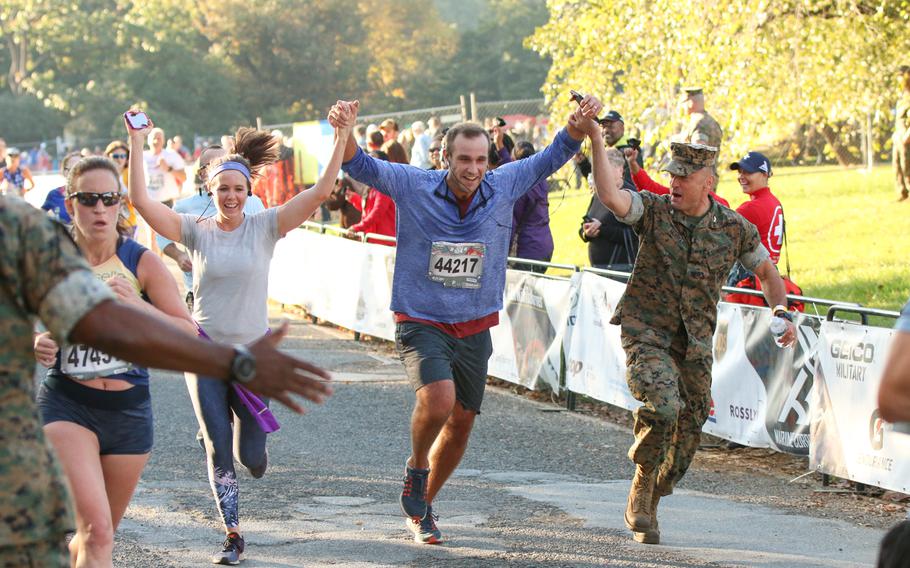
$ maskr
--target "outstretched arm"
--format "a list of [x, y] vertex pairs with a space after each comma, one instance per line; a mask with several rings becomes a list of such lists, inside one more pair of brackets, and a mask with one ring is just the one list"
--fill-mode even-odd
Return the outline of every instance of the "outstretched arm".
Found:
[[581, 129], [591, 138], [592, 152], [592, 168], [595, 188], [599, 200], [618, 217], [626, 217], [629, 213], [632, 201], [631, 194], [627, 191], [621, 190], [619, 180], [615, 179], [616, 173], [609, 163], [600, 127], [593, 119], [574, 116], [577, 128]]
[[152, 229], [169, 240], [181, 242], [181, 216], [165, 205], [150, 198], [147, 190], [144, 167], [143, 150], [145, 140], [154, 125], [150, 123], [146, 128], [136, 130], [131, 128], [124, 117], [130, 143], [130, 164], [128, 178], [128, 188], [130, 200], [139, 213]]
[[[169, 322], [140, 310], [115, 301], [104, 301], [96, 306], [78, 321], [70, 333], [70, 341], [98, 348], [114, 356], [148, 367], [192, 372], [222, 380], [230, 380], [234, 349], [229, 346], [199, 339], [189, 335]], [[250, 345], [249, 348], [256, 361], [256, 377], [246, 385], [251, 391], [277, 400], [297, 413], [303, 413], [303, 409], [290, 395], [294, 393], [319, 404], [332, 393], [331, 388], [323, 381], [330, 377], [325, 371], [301, 360], [281, 353], [276, 348], [288, 330], [286, 322], [280, 329]]]
[[354, 140], [350, 135], [356, 119], [356, 114], [359, 107], [359, 102], [355, 101], [353, 103], [340, 107], [333, 123], [335, 127], [335, 141], [332, 155], [321, 177], [314, 186], [300, 193], [278, 208], [278, 218], [279, 234], [283, 236], [293, 229], [298, 227], [306, 221], [319, 206], [323, 202], [329, 197], [333, 190], [349, 140]]

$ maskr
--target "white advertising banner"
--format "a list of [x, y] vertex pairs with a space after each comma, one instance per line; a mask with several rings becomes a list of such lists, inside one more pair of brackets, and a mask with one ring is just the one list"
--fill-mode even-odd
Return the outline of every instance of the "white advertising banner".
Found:
[[494, 350], [489, 362], [489, 375], [536, 390], [542, 383], [551, 390], [558, 391], [561, 348], [569, 310], [570, 281], [544, 277], [521, 271], [508, 270], [504, 298], [504, 306], [500, 313], [500, 324], [490, 330]]
[[277, 302], [302, 306], [311, 315], [349, 329], [388, 340], [394, 340], [393, 314], [389, 309], [391, 294], [391, 280], [394, 263], [395, 248], [381, 245], [369, 244], [332, 236], [328, 236], [304, 229], [295, 229], [276, 244], [269, 275], [269, 297]]
[[572, 305], [567, 323], [567, 330], [564, 344], [566, 363], [566, 389], [632, 411], [642, 404], [633, 398], [627, 386], [626, 375], [625, 354], [620, 341], [620, 327], [608, 324], [625, 289], [625, 284], [588, 272], [581, 272], [573, 275]]
[[818, 471], [851, 480], [905, 493], [910, 491], [910, 435], [883, 421], [879, 413], [877, 398], [883, 367], [887, 359], [894, 331], [881, 328], [872, 328], [854, 324], [825, 321], [822, 325], [816, 374], [816, 387], [812, 401], [810, 467]]

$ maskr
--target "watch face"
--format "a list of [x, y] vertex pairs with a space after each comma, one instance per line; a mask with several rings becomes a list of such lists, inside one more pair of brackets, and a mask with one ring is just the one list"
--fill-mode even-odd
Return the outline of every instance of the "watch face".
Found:
[[255, 377], [255, 360], [250, 356], [242, 353], [238, 353], [233, 364], [233, 373], [236, 380], [240, 382], [249, 382]]

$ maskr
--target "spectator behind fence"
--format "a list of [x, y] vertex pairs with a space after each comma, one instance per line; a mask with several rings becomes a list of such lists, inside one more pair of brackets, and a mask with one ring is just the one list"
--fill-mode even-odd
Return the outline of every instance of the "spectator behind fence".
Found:
[[384, 141], [398, 140], [400, 129], [398, 124], [394, 119], [389, 118], [382, 121], [379, 126], [379, 130], [383, 133]]
[[[370, 233], [396, 237], [396, 210], [394, 202], [391, 198], [383, 194], [373, 187], [369, 187], [365, 200], [361, 201], [362, 205], [362, 220], [350, 227], [349, 234], [358, 233]], [[389, 155], [382, 151], [370, 152], [370, 156], [378, 159], [395, 163], [407, 163], [401, 161], [392, 159]], [[395, 246], [395, 243], [376, 239], [368, 239], [368, 242], [390, 246]], [[352, 202], [355, 206], [359, 203], [355, 198]]]
[[[554, 245], [549, 223], [548, 183], [546, 179], [542, 179], [516, 201], [513, 207], [512, 229], [510, 243], [510, 256], [539, 261], [548, 262], [552, 259]], [[499, 154], [499, 165], [527, 158], [536, 153], [533, 145], [527, 141], [517, 143], [510, 154], [507, 150], [504, 142], [505, 136], [501, 127], [494, 127], [492, 133], [495, 146]], [[514, 263], [512, 268], [544, 274], [548, 267], [522, 263]]]
[[429, 148], [431, 141], [430, 137], [426, 132], [426, 125], [421, 121], [415, 121], [411, 126], [411, 132], [413, 133], [414, 139], [411, 149], [411, 155], [410, 164], [421, 169], [429, 169], [431, 164], [429, 157]]
[[[604, 141], [607, 147], [618, 149], [622, 153], [625, 149], [633, 147], [629, 144], [629, 140], [625, 132], [625, 125], [622, 117], [616, 110], [609, 110], [600, 121], [602, 129]], [[622, 174], [625, 187], [633, 183], [630, 170], [629, 165], [624, 163]], [[643, 159], [640, 153], [635, 157], [639, 167], [643, 167]]]
[[[742, 159], [730, 165], [730, 170], [738, 172], [738, 180], [743, 192], [749, 196], [749, 200], [739, 206], [736, 210], [756, 227], [762, 240], [762, 244], [768, 250], [772, 263], [778, 264], [783, 243], [785, 224], [781, 202], [771, 192], [768, 181], [772, 174], [771, 163], [763, 154], [756, 152], [747, 152]], [[753, 274], [737, 262], [728, 277], [727, 286], [734, 286], [743, 279], [750, 277]]]
[[348, 229], [360, 221], [362, 217], [361, 209], [362, 197], [355, 185], [360, 185], [367, 189], [363, 184], [360, 184], [348, 176], [344, 176], [343, 178], [336, 181], [336, 186], [329, 198], [325, 203], [326, 207], [331, 211], [339, 211], [340, 217], [340, 227], [343, 229]]
[[[638, 238], [631, 226], [620, 221], [600, 200], [594, 191], [588, 209], [583, 218], [579, 233], [580, 238], [588, 244], [588, 258], [592, 267], [631, 273], [638, 249]], [[623, 154], [615, 148], [609, 148], [606, 153], [610, 168], [614, 169], [614, 178], [622, 189], [637, 191], [632, 181], [626, 182], [623, 173], [625, 162]]]

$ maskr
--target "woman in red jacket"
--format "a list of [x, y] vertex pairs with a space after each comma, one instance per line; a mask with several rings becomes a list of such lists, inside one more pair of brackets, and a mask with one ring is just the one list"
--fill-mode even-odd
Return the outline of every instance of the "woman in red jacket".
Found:
[[[368, 192], [365, 201], [361, 207], [363, 214], [360, 222], [350, 227], [349, 232], [354, 233], [370, 233], [396, 237], [396, 208], [392, 199], [371, 187]], [[370, 152], [371, 156], [384, 160], [389, 161], [389, 156], [380, 150]], [[382, 244], [389, 246], [395, 246], [395, 242], [373, 239], [368, 239], [368, 242]], [[351, 200], [355, 207], [359, 204], [357, 200]]]

